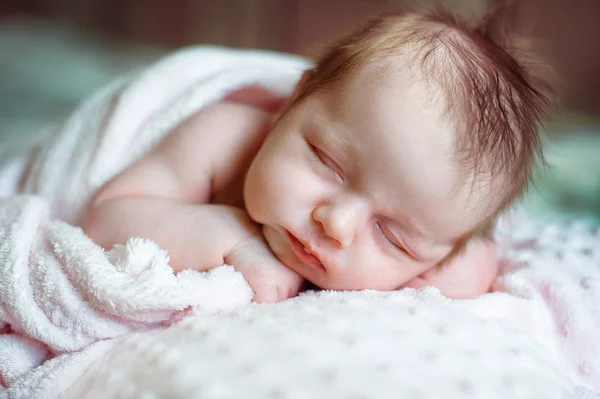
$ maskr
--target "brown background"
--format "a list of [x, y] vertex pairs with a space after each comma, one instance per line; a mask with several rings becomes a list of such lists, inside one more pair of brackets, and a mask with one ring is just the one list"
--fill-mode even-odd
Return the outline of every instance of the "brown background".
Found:
[[[5, 19], [24, 15], [47, 16], [91, 30], [169, 47], [177, 47], [194, 43], [210, 43], [244, 47], [254, 47], [308, 54], [315, 53], [317, 44], [337, 35], [367, 17], [383, 10], [408, 4], [426, 4], [443, 3], [450, 8], [467, 15], [480, 15], [497, 0], [450, 0], [444, 1], [426, 0], [172, 0], [6, 0], [0, 3], [0, 17]], [[546, 41], [544, 52], [555, 66], [564, 84], [564, 104], [577, 110], [600, 114], [600, 0], [516, 0], [517, 10], [513, 17], [519, 29], [542, 38]]]

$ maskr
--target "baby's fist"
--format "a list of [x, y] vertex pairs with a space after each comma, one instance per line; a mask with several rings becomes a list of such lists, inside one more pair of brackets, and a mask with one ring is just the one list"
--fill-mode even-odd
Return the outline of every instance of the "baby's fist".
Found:
[[232, 265], [237, 270], [241, 272], [254, 292], [254, 301], [258, 303], [274, 303], [279, 302], [297, 295], [303, 282], [303, 278], [282, 264], [273, 254], [262, 236], [259, 235], [248, 238], [238, 244], [225, 258], [226, 263]]

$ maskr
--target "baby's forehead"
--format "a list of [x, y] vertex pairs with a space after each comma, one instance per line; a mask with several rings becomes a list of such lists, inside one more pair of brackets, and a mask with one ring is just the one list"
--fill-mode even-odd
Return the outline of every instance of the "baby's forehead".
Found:
[[[363, 163], [379, 166], [375, 168], [364, 168], [365, 178], [379, 174], [385, 186], [392, 187], [399, 185], [397, 174], [381, 172], [396, 169], [401, 173], [410, 173], [415, 181], [411, 188], [414, 193], [424, 198], [443, 197], [443, 201], [422, 202], [423, 207], [439, 208], [451, 202], [457, 205], [454, 211], [459, 219], [469, 216], [475, 217], [474, 224], [489, 217], [495, 207], [494, 200], [506, 185], [493, 185], [488, 181], [489, 176], [483, 173], [475, 175], [472, 168], [461, 159], [459, 142], [461, 123], [460, 117], [448, 112], [447, 97], [441, 86], [423, 76], [421, 71], [405, 61], [393, 58], [386, 60], [387, 65], [368, 65], [348, 78], [347, 90], [338, 93], [340, 106], [345, 104], [344, 97], [362, 93], [362, 107], [373, 129], [380, 129], [393, 135], [381, 138], [374, 134], [376, 130], [371, 130], [371, 135], [364, 145], [371, 145], [378, 150], [366, 153], [367, 158]], [[388, 112], [370, 112], [372, 107], [386, 108]], [[360, 142], [364, 139], [358, 134], [350, 139]], [[387, 196], [399, 195], [402, 193], [391, 193]], [[379, 137], [379, 146], [375, 145]], [[371, 118], [374, 114], [379, 118]]]
[[[449, 111], [453, 108], [461, 106], [454, 101], [448, 87], [437, 76], [447, 74], [446, 67], [441, 66], [424, 70], [411, 54], [398, 54], [393, 56], [381, 57], [372, 60], [362, 65], [357, 65], [352, 72], [348, 74], [345, 83], [353, 92], [358, 93], [366, 87], [375, 87], [389, 90], [392, 94], [388, 98], [392, 103], [396, 103], [399, 108], [406, 104], [401, 99], [409, 100], [418, 96], [421, 105], [427, 108], [429, 112], [438, 114], [440, 119], [450, 122], [454, 131], [459, 125], [456, 120], [458, 116]], [[407, 92], [410, 98], [403, 98]], [[343, 94], [348, 95], [348, 91]]]
[[[420, 98], [420, 106], [428, 118], [437, 120], [440, 127], [437, 131], [438, 135], [431, 139], [452, 142], [447, 154], [461, 171], [465, 179], [485, 180], [490, 176], [477, 168], [482, 167], [490, 160], [483, 151], [473, 153], [478, 145], [478, 141], [485, 141], [477, 131], [479, 122], [495, 118], [497, 113], [493, 107], [483, 108], [473, 106], [470, 102], [483, 102], [487, 100], [479, 96], [469, 98], [469, 90], [450, 65], [436, 62], [425, 67], [413, 53], [384, 57], [357, 67], [353, 74], [348, 77], [348, 81], [355, 91], [359, 91], [364, 85], [376, 86], [394, 93], [386, 98], [398, 107], [397, 117], [401, 114], [400, 108], [410, 106], [410, 102], [416, 98]], [[454, 74], [457, 79], [449, 79]]]

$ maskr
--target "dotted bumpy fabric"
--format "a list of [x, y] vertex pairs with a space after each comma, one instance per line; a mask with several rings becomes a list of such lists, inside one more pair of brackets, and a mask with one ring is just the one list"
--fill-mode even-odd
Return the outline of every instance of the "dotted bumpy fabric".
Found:
[[[577, 317], [585, 318], [589, 324], [599, 319], [595, 305], [576, 309], [563, 327], [556, 317], [562, 311], [549, 306], [548, 292], [558, 295], [578, 295], [577, 300], [598, 298], [593, 286], [597, 283], [599, 264], [599, 234], [597, 226], [565, 222], [547, 223], [521, 220], [502, 225], [497, 231], [504, 259], [504, 269], [498, 285], [510, 293], [496, 292], [475, 300], [451, 301], [430, 288], [419, 291], [409, 289], [396, 292], [311, 292], [283, 303], [272, 305], [251, 305], [227, 314], [189, 318], [165, 330], [141, 333], [128, 337], [114, 350], [87, 370], [83, 378], [68, 392], [66, 397], [173, 398], [239, 398], [282, 399], [315, 398], [364, 399], [391, 398], [430, 399], [437, 398], [534, 399], [599, 398], [581, 384], [588, 380], [577, 369], [596, 347], [578, 348], [578, 340], [587, 337], [578, 329]], [[594, 362], [589, 360], [587, 372], [594, 372]], [[574, 338], [564, 334], [564, 328], [577, 334]], [[561, 305], [569, 311], [571, 303], [566, 300]]]

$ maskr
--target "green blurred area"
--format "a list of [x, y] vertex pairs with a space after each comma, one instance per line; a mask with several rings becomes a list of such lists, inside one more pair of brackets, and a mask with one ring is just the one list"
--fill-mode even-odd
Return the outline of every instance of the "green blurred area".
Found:
[[[95, 89], [119, 75], [140, 67], [159, 57], [164, 53], [161, 49], [124, 41], [117, 41], [87, 34], [59, 25], [37, 21], [17, 21], [0, 25], [0, 140], [7, 141], [33, 132], [68, 112]], [[567, 114], [562, 114], [546, 126], [543, 142], [546, 166], [537, 168], [535, 183], [519, 206], [531, 213], [542, 215], [549, 214], [600, 219], [600, 119]]]
[[17, 20], [0, 23], [0, 139], [9, 140], [34, 131], [65, 114], [96, 89], [118, 76], [140, 67], [160, 57], [163, 53], [160, 49], [135, 43], [110, 39], [71, 28], [67, 25], [37, 20]]
[[539, 165], [534, 176], [534, 182], [521, 206], [525, 207], [531, 212], [542, 215], [550, 213], [568, 217], [591, 218], [600, 221], [600, 118], [564, 113], [557, 116], [554, 121], [545, 126], [543, 138], [543, 149], [545, 161], [545, 165]]

